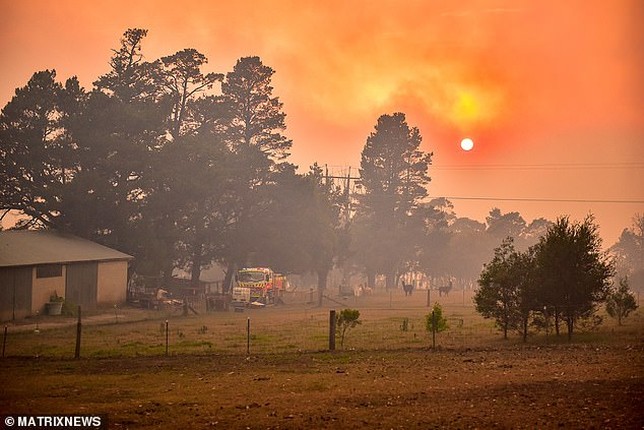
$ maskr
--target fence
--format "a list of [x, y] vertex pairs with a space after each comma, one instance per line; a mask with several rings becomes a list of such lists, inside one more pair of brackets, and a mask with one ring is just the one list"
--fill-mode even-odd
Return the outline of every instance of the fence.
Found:
[[[362, 297], [328, 297], [323, 308], [314, 306], [309, 291], [285, 297], [286, 305], [260, 309], [246, 309], [242, 312], [203, 312], [199, 310], [184, 317], [182, 312], [170, 312], [133, 309], [117, 309], [98, 315], [89, 315], [83, 322], [79, 355], [83, 358], [179, 355], [186, 354], [218, 354], [233, 355], [287, 353], [322, 351], [329, 350], [329, 310], [334, 309], [351, 308], [360, 310], [361, 324], [347, 332], [343, 349], [380, 350], [410, 348], [429, 348], [432, 342], [431, 334], [426, 331], [425, 317], [432, 311], [427, 305], [428, 294], [422, 290], [407, 298], [401, 291], [386, 292]], [[76, 342], [79, 324], [71, 317], [67, 324], [55, 322], [57, 317], [48, 317], [20, 326], [5, 327], [2, 350], [4, 356], [73, 358], [78, 351]], [[453, 291], [448, 297], [432, 297], [431, 304], [438, 302], [443, 306], [443, 316], [448, 319], [449, 329], [436, 335], [436, 346], [443, 348], [469, 348], [503, 341], [492, 321], [484, 319], [474, 311], [470, 292]]]

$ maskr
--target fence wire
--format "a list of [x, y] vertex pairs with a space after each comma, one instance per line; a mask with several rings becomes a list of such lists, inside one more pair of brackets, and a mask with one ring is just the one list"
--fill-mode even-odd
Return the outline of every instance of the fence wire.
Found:
[[[418, 290], [408, 297], [400, 290], [358, 297], [327, 296], [320, 307], [314, 302], [318, 297], [308, 291], [285, 296], [283, 305], [258, 309], [248, 308], [238, 311], [206, 312], [205, 305], [197, 300], [192, 301], [189, 315], [173, 309], [156, 311], [123, 308], [92, 315], [83, 320], [80, 358], [154, 356], [194, 354], [231, 355], [299, 353], [329, 350], [329, 310], [334, 309], [352, 308], [360, 311], [360, 324], [346, 332], [344, 338], [336, 335], [336, 350], [385, 350], [411, 348], [429, 348], [432, 342], [431, 335], [426, 328], [426, 318], [435, 302], [441, 304], [449, 329], [437, 335], [436, 344], [443, 348], [468, 348], [499, 340], [500, 336], [492, 321], [484, 319], [474, 311], [471, 291], [454, 291], [448, 296], [439, 296], [436, 291]], [[39, 317], [31, 319], [19, 325], [10, 325], [3, 336], [3, 356], [74, 358], [77, 330], [74, 318]]]

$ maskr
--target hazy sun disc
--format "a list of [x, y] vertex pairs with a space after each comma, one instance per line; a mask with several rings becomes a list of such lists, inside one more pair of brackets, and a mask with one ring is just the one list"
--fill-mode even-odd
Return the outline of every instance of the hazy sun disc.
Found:
[[468, 138], [463, 138], [460, 144], [461, 148], [465, 151], [469, 151], [473, 149], [474, 145], [474, 143], [472, 139]]

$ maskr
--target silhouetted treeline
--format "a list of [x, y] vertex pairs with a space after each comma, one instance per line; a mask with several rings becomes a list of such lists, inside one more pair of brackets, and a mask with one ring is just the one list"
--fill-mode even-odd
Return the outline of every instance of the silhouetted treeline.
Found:
[[451, 277], [474, 280], [504, 237], [513, 236], [518, 249], [536, 243], [552, 223], [542, 218], [527, 224], [516, 211], [505, 214], [493, 208], [485, 223], [457, 217], [448, 199], [428, 200], [430, 154], [420, 151], [421, 135], [417, 128], [408, 126], [404, 114], [382, 115], [364, 145], [360, 170], [361, 195], [355, 196], [334, 185], [317, 165], [303, 175], [288, 161], [292, 143], [285, 134], [285, 115], [281, 101], [274, 95], [271, 80], [275, 71], [256, 57], [242, 57], [228, 73], [206, 72], [207, 58], [195, 49], [185, 49], [151, 62], [145, 60], [142, 49], [147, 30], [130, 29], [125, 32], [109, 63], [110, 69], [93, 83], [92, 89], [82, 88], [75, 77], [59, 83], [54, 70], [37, 71], [4, 108], [0, 116], [0, 208], [3, 217], [11, 210], [27, 216], [18, 228], [58, 228], [136, 256], [134, 264], [138, 273], [168, 276], [177, 268], [188, 270], [196, 283], [202, 270], [217, 262], [227, 268], [227, 281], [238, 266], [266, 264], [283, 273], [317, 273], [320, 298], [329, 272], [334, 266], [364, 273], [372, 286], [377, 275], [385, 275], [389, 287], [396, 286], [402, 273], [417, 270], [434, 277]]

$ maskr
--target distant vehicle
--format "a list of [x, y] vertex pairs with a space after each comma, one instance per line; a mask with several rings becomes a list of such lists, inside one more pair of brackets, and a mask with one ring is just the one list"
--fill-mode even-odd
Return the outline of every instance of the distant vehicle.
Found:
[[280, 303], [283, 292], [285, 290], [287, 282], [284, 276], [273, 272], [270, 268], [260, 267], [254, 267], [252, 268], [244, 268], [237, 271], [232, 290], [232, 300], [233, 304], [248, 306], [252, 305], [259, 306]]

